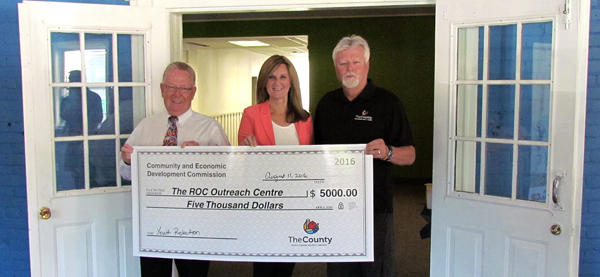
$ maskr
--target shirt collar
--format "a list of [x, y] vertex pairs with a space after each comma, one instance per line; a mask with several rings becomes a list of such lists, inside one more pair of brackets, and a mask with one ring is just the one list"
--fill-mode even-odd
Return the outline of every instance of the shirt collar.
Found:
[[[178, 123], [176, 124], [183, 126], [188, 119], [191, 118], [193, 112], [191, 108], [186, 111], [186, 112], [179, 116], [178, 117]], [[166, 110], [163, 115], [163, 116], [165, 119], [164, 123], [165, 121], [168, 125], [168, 118], [171, 116]]]

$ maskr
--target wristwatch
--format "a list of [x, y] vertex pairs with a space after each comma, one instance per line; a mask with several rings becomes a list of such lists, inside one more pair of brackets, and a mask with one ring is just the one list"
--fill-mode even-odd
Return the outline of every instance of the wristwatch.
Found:
[[393, 149], [394, 148], [390, 145], [387, 145], [388, 149], [389, 149], [387, 154], [387, 158], [386, 156], [385, 161], [391, 161], [391, 158], [392, 160], [394, 154]]

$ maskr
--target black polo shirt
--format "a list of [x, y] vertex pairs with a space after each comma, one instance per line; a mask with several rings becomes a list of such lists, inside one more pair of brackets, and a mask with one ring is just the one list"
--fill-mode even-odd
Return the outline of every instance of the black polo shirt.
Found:
[[[410, 126], [401, 101], [392, 93], [384, 89], [375, 86], [370, 79], [363, 90], [353, 101], [349, 101], [341, 88], [327, 93], [318, 103], [314, 118], [314, 135], [316, 144], [365, 144], [379, 138], [383, 139], [387, 145], [391, 145], [396, 147], [414, 145]], [[373, 167], [374, 181], [374, 213], [393, 213], [392, 164], [379, 159], [374, 159]]]

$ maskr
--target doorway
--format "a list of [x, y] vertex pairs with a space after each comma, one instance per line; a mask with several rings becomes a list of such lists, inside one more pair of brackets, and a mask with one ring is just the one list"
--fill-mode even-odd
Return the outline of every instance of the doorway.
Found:
[[[428, 13], [378, 16], [383, 9], [364, 10], [364, 14], [359, 15], [357, 10], [347, 10], [347, 14], [339, 12], [342, 16], [334, 18], [329, 16], [316, 17], [304, 12], [302, 18], [266, 18], [264, 13], [243, 14], [246, 20], [234, 19], [230, 13], [219, 18], [208, 15], [184, 15], [183, 31], [184, 41], [199, 38], [286, 36], [305, 33], [308, 37], [310, 89], [310, 111], [314, 111], [319, 99], [326, 93], [340, 86], [336, 78], [331, 55], [334, 47], [342, 37], [355, 34], [365, 37], [371, 48], [371, 59], [370, 77], [376, 84], [397, 94], [404, 104], [412, 126], [419, 157], [415, 165], [408, 167], [396, 167], [394, 174], [398, 182], [395, 198], [397, 265], [402, 276], [428, 276], [429, 268], [429, 239], [421, 239], [419, 231], [428, 223], [419, 215], [426, 203], [424, 184], [431, 181], [433, 121], [434, 34], [435, 18], [432, 7]], [[295, 276], [324, 276], [324, 265], [312, 264], [301, 264], [296, 267]], [[223, 268], [232, 269], [230, 264], [214, 263], [211, 267], [211, 273]], [[239, 272], [245, 272], [252, 266], [245, 263], [238, 263]], [[197, 99], [206, 99], [200, 93]], [[374, 13], [366, 15], [370, 10]], [[402, 258], [408, 256], [412, 259]]]
[[[435, 18], [432, 5], [428, 13], [420, 13], [406, 14], [407, 8], [397, 8], [392, 16], [393, 8], [384, 16], [379, 16], [386, 9], [375, 9], [363, 10], [362, 16], [355, 10], [337, 11], [337, 15], [345, 17], [312, 18], [311, 13], [304, 12], [292, 19], [279, 19], [286, 14], [277, 13], [280, 17], [275, 19], [263, 17], [255, 20], [240, 20], [239, 17], [250, 18], [261, 15], [252, 13], [238, 15], [238, 20], [232, 19], [233, 14], [225, 14], [222, 19], [216, 15], [184, 15], [183, 30], [183, 39], [229, 37], [254, 37], [307, 35], [309, 48], [309, 74], [310, 86], [309, 112], [313, 112], [320, 98], [329, 91], [339, 88], [339, 82], [335, 75], [332, 58], [332, 50], [342, 37], [354, 34], [363, 36], [369, 43], [371, 48], [370, 69], [369, 76], [376, 85], [387, 89], [396, 94], [404, 103], [408, 117], [413, 127], [415, 146], [419, 151], [419, 159], [410, 167], [395, 167], [394, 176], [405, 182], [423, 184], [431, 182], [431, 166], [433, 159], [433, 108]], [[251, 97], [247, 95], [247, 104], [240, 105], [239, 110], [249, 106]], [[199, 93], [197, 99], [212, 99]], [[211, 95], [221, 93], [217, 90], [210, 90]], [[217, 103], [226, 106], [236, 103]], [[210, 105], [217, 105], [209, 100]]]

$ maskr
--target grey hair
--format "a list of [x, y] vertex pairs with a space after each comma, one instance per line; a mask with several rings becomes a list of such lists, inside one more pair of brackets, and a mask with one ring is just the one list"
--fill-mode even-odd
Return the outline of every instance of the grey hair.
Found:
[[195, 80], [196, 78], [194, 69], [186, 63], [182, 62], [173, 62], [167, 66], [163, 74], [162, 82], [164, 83], [166, 79], [167, 74], [171, 71], [175, 69], [186, 71], [189, 73], [192, 79], [192, 83], [195, 84]]
[[345, 37], [340, 40], [336, 46], [333, 51], [332, 57], [334, 62], [336, 57], [337, 53], [347, 49], [353, 46], [360, 46], [364, 49], [364, 53], [365, 61], [368, 62], [370, 57], [370, 49], [366, 40], [360, 36], [356, 35], [353, 35], [349, 37]]

